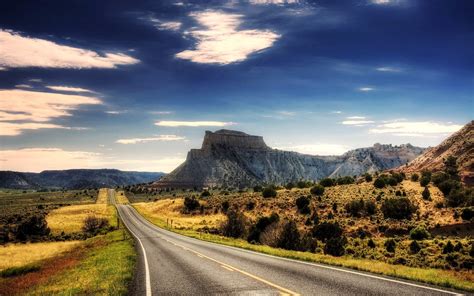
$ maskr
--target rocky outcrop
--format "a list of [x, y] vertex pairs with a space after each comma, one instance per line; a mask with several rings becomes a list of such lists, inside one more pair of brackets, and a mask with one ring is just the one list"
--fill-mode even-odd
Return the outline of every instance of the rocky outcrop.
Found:
[[198, 188], [219, 186], [241, 188], [265, 183], [270, 184], [284, 184], [291, 181], [306, 180], [319, 180], [325, 177], [334, 177], [350, 175], [360, 175], [367, 172], [373, 172], [393, 168], [406, 163], [422, 153], [423, 149], [407, 145], [397, 146], [376, 144], [374, 147], [358, 149], [350, 151], [341, 156], [317, 156], [273, 149], [267, 146], [262, 137], [248, 135], [242, 132], [226, 130], [220, 130], [215, 132], [206, 131], [201, 149], [193, 149], [188, 153], [186, 161], [170, 173], [151, 185], [152, 187], [169, 188]]
[[412, 161], [406, 166], [400, 168], [399, 171], [410, 172], [419, 172], [424, 170], [435, 171], [444, 170], [444, 161], [448, 156], [452, 156], [456, 157], [460, 175], [464, 182], [470, 184], [474, 184], [474, 121], [471, 121], [460, 130], [449, 137], [440, 144], [438, 146], [427, 149], [427, 151]]

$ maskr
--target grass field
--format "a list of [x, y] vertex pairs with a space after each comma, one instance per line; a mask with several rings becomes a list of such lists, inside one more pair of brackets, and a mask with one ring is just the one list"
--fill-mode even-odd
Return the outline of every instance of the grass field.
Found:
[[121, 230], [117, 230], [110, 233], [92, 238], [82, 242], [71, 250], [53, 258], [42, 261], [38, 270], [19, 276], [8, 278], [0, 278], [0, 290], [7, 294], [36, 295], [126, 295], [127, 287], [132, 277], [136, 257], [133, 244], [133, 239]]
[[124, 191], [122, 190], [118, 190], [115, 195], [117, 203], [120, 204], [129, 204], [129, 201]]
[[7, 268], [20, 267], [25, 265], [34, 264], [42, 260], [54, 257], [68, 251], [77, 246], [81, 242], [75, 241], [69, 241], [65, 242], [43, 242], [45, 243], [10, 244], [0, 247], [0, 271]]
[[108, 197], [109, 197], [108, 193], [108, 189], [106, 188], [101, 188], [98, 193], [96, 203], [99, 204], [108, 204], [109, 202]]

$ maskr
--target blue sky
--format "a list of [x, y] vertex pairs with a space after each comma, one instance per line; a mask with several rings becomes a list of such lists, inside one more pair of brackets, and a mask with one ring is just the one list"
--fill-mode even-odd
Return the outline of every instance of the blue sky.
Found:
[[226, 128], [264, 136], [268, 146], [312, 154], [340, 154], [350, 149], [369, 146], [377, 142], [394, 144], [409, 143], [424, 147], [436, 145], [474, 117], [474, 4], [470, 1], [369, 0], [347, 1], [250, 0], [245, 1], [18, 1], [0, 4], [0, 169], [27, 171], [73, 168], [112, 168], [168, 172], [184, 160], [189, 149], [200, 147], [204, 131]]

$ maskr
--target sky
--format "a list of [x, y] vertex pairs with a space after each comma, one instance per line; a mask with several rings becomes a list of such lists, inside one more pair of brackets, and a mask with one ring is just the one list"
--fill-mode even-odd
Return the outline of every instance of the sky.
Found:
[[188, 150], [200, 147], [205, 130], [232, 129], [263, 136], [268, 145], [275, 148], [319, 155], [339, 155], [351, 149], [371, 146], [375, 143], [394, 144], [410, 143], [422, 147], [434, 146], [474, 118], [474, 3], [470, 1], [365, 0], [341, 1], [258, 0], [182, 1], [178, 0], [26, 1], [3, 1], [0, 5], [0, 169], [37, 172], [48, 169], [91, 168], [115, 168], [125, 170], [169, 172], [185, 160]]

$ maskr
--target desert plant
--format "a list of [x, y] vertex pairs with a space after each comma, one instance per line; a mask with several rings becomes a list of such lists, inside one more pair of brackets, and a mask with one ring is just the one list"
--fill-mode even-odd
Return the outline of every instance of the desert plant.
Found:
[[301, 241], [300, 234], [297, 227], [296, 223], [292, 220], [285, 223], [281, 232], [277, 243], [277, 247], [289, 250], [299, 250], [301, 245]]
[[419, 175], [415, 173], [411, 175], [411, 181], [416, 182], [419, 180]]
[[327, 254], [334, 256], [339, 256], [337, 257], [344, 255], [345, 251], [345, 245], [347, 244], [347, 240], [346, 238], [341, 236], [342, 237], [337, 237], [331, 238], [327, 241], [324, 247], [324, 253]]
[[336, 183], [334, 179], [330, 178], [325, 178], [321, 180], [320, 180], [319, 184], [324, 187], [330, 187], [335, 185]]
[[317, 238], [319, 240], [323, 241], [327, 241], [328, 239], [341, 236], [343, 232], [343, 230], [337, 222], [323, 222], [313, 227], [312, 232], [313, 237]]
[[383, 178], [379, 176], [376, 180], [375, 178], [374, 184], [373, 184], [375, 188], [381, 189], [385, 187], [386, 184]]
[[447, 243], [443, 248], [443, 254], [445, 254], [452, 253], [454, 250], [454, 246], [450, 240], [449, 239]]
[[277, 190], [276, 192], [275, 188], [271, 187], [266, 187], [262, 192], [262, 196], [265, 198], [273, 198], [277, 196]]
[[368, 173], [367, 172], [364, 176], [366, 182], [372, 182], [373, 179], [371, 174]]
[[224, 236], [236, 238], [242, 237], [245, 233], [246, 229], [246, 221], [245, 216], [241, 213], [234, 209], [231, 209], [226, 212], [227, 219], [222, 226], [222, 232]]
[[49, 226], [48, 228], [47, 222], [44, 215], [29, 215], [26, 219], [21, 221], [16, 231], [16, 238], [23, 241], [30, 239], [33, 237], [40, 237], [49, 235], [50, 231]]
[[370, 238], [367, 244], [368, 247], [371, 248], [375, 248], [376, 246], [375, 242], [371, 239]]
[[345, 210], [352, 216], [356, 217], [360, 217], [362, 214], [365, 208], [365, 203], [363, 199], [359, 199], [361, 200], [353, 200], [346, 204], [345, 206]]
[[449, 179], [449, 175], [444, 172], [437, 172], [432, 175], [432, 179], [431, 180], [435, 186], [440, 186], [438, 185], [445, 181]]
[[420, 180], [420, 184], [422, 187], [426, 187], [429, 183], [430, 182], [430, 178], [429, 178], [425, 176], [423, 176]]
[[201, 197], [209, 197], [211, 195], [209, 191], [207, 190], [206, 190], [201, 193]]
[[416, 209], [409, 199], [405, 197], [400, 198], [390, 198], [383, 201], [381, 208], [385, 218], [402, 219], [409, 219], [415, 211]]
[[82, 226], [82, 231], [89, 234], [95, 235], [101, 231], [106, 229], [109, 228], [109, 221], [105, 218], [101, 218], [93, 216], [88, 216], [84, 221], [83, 228]]
[[310, 191], [312, 195], [320, 196], [324, 194], [325, 189], [323, 185], [318, 184], [318, 185], [313, 186]]
[[430, 192], [428, 188], [428, 186], [425, 186], [423, 191], [422, 194], [422, 198], [425, 200], [431, 200], [431, 196]]
[[464, 208], [461, 213], [461, 217], [463, 220], [470, 221], [474, 216], [474, 209], [472, 208]]
[[413, 240], [422, 240], [426, 239], [430, 237], [430, 233], [422, 226], [417, 226], [417, 227], [412, 229], [410, 232], [410, 238]]
[[413, 254], [416, 254], [420, 252], [421, 248], [421, 247], [417, 241], [415, 240], [413, 240], [409, 245], [410, 252]]
[[391, 239], [387, 239], [384, 244], [385, 247], [387, 252], [394, 253], [396, 248], [396, 244], [395, 240]]
[[296, 205], [298, 209], [299, 212], [303, 214], [308, 214], [311, 212], [309, 207], [310, 201], [310, 199], [309, 198], [305, 196], [302, 196], [296, 199]]
[[253, 187], [253, 191], [256, 192], [262, 192], [263, 190], [262, 186], [258, 185], [257, 185]]
[[184, 206], [185, 210], [189, 211], [193, 211], [197, 209], [200, 205], [199, 201], [193, 196], [191, 197], [186, 196], [184, 200]]

